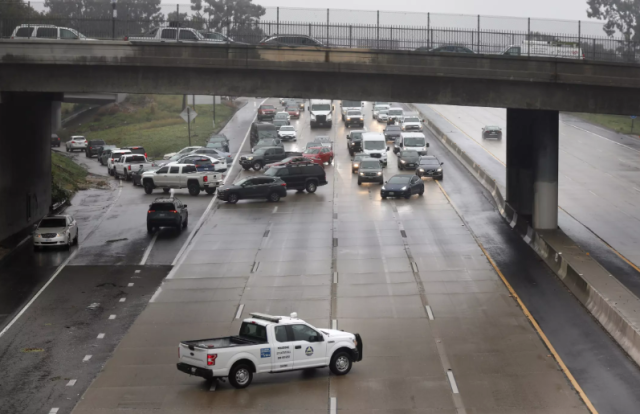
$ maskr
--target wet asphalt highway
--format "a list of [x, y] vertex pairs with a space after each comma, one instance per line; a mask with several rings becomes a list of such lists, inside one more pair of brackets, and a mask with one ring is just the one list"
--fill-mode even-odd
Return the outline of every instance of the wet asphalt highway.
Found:
[[[587, 413], [587, 409], [482, 252], [479, 241], [520, 296], [600, 413], [631, 413], [640, 405], [640, 375], [637, 368], [499, 216], [488, 194], [436, 139], [428, 135], [432, 153], [445, 162], [446, 179], [440, 184], [426, 179], [426, 195], [409, 200], [379, 199], [379, 184], [358, 184], [351, 173], [343, 123], [336, 122], [331, 130], [309, 130], [307, 111], [297, 125], [299, 142], [286, 145], [291, 150], [301, 149], [315, 135], [330, 135], [335, 143], [336, 161], [325, 169], [330, 183], [313, 194], [290, 192], [279, 204], [253, 200], [231, 205], [217, 203], [176, 268], [156, 265], [172, 263], [188, 235], [158, 237], [145, 266], [138, 266], [150, 239], [131, 205], [145, 209], [151, 197], [127, 183], [99, 196], [88, 191], [84, 202], [74, 202], [75, 214], [81, 217], [81, 249], [50, 286], [0, 342], [0, 366], [6, 374], [0, 380], [0, 408], [11, 402], [12, 413], [50, 412], [69, 413], [86, 388], [90, 387], [73, 413], [237, 413], [290, 412], [327, 413], [333, 397], [339, 412], [512, 413]], [[175, 369], [176, 347], [180, 340], [236, 334], [240, 320], [255, 310], [279, 315], [297, 311], [300, 317], [319, 327], [329, 327], [334, 320], [338, 328], [363, 334], [364, 358], [346, 377], [334, 377], [327, 369], [256, 376], [252, 387], [239, 391], [224, 383], [213, 393], [202, 379], [188, 377]], [[69, 253], [59, 251], [47, 256], [28, 254], [19, 260], [34, 267], [32, 287], [42, 282]], [[183, 195], [183, 201], [204, 211], [212, 197]], [[371, 120], [370, 105], [366, 105], [367, 128], [378, 132], [384, 128]], [[238, 147], [245, 135], [239, 121], [237, 133], [227, 134]], [[386, 179], [397, 172], [394, 155], [390, 150]], [[453, 393], [446, 371], [452, 369], [460, 393]], [[11, 271], [13, 282], [22, 275], [16, 262]], [[256, 110], [238, 113], [249, 123]], [[234, 318], [241, 303], [245, 307], [239, 320]], [[95, 335], [106, 332], [107, 342], [100, 342]], [[88, 386], [107, 359], [104, 371]], [[434, 319], [430, 321], [426, 306], [432, 308]], [[103, 249], [91, 239], [101, 238]], [[120, 220], [125, 227], [112, 229]], [[237, 170], [243, 176], [257, 174]], [[197, 221], [190, 217], [191, 231]], [[79, 381], [68, 388], [71, 378]]]
[[[299, 142], [286, 145], [291, 151], [301, 147], [315, 135], [331, 135], [336, 153], [334, 164], [326, 167], [329, 183], [314, 194], [290, 192], [279, 204], [250, 199], [234, 205], [219, 204], [149, 304], [125, 337], [116, 352], [73, 413], [115, 413], [123, 409], [161, 413], [244, 413], [289, 412], [328, 413], [333, 399], [339, 412], [520, 413], [584, 413], [588, 411], [486, 258], [469, 229], [437, 183], [427, 179], [425, 195], [407, 200], [381, 200], [377, 183], [358, 186], [351, 170], [343, 123], [337, 121], [331, 130], [309, 130], [307, 114], [296, 124]], [[283, 315], [293, 312], [318, 327], [336, 326], [363, 335], [364, 357], [345, 378], [330, 375], [327, 369], [256, 376], [250, 388], [237, 391], [224, 382], [213, 393], [202, 379], [187, 376], [175, 370], [175, 348], [180, 340], [236, 334], [241, 319], [254, 311]], [[484, 195], [480, 187], [452, 157], [442, 154], [447, 170], [445, 185], [461, 185], [462, 194], [473, 193], [471, 203], [460, 203], [460, 208], [473, 208], [473, 214], [495, 216], [497, 221], [484, 221], [484, 234], [507, 229], [489, 202], [477, 203]], [[515, 251], [507, 262], [517, 267], [523, 253], [533, 258], [533, 252]], [[386, 178], [397, 173], [395, 157], [390, 151]], [[366, 107], [368, 129], [382, 131], [382, 126], [371, 121], [370, 106]], [[454, 393], [446, 372], [451, 369], [460, 393]], [[497, 247], [509, 252], [509, 246], [500, 246], [500, 235], [493, 234]], [[431, 138], [432, 151], [443, 151]], [[452, 190], [454, 205], [461, 194]], [[430, 320], [426, 306], [430, 307], [435, 318]], [[257, 174], [243, 171], [242, 176]]]
[[[559, 227], [585, 250], [589, 252], [628, 288], [640, 297], [640, 170], [637, 163], [640, 158], [640, 139], [613, 132], [589, 123], [577, 117], [567, 114], [561, 114], [560, 123], [559, 204]], [[506, 161], [506, 110], [494, 108], [462, 107], [439, 105], [428, 105], [504, 165]], [[497, 125], [503, 128], [503, 140], [481, 139], [481, 128], [487, 125]], [[615, 253], [618, 252], [632, 264], [626, 262]]]
[[[129, 327], [145, 306], [152, 294], [170, 269], [170, 265], [188, 237], [193, 226], [179, 234], [171, 229], [161, 229], [150, 250], [144, 266], [139, 266], [153, 239], [146, 231], [146, 213], [148, 204], [161, 195], [161, 190], [147, 196], [142, 188], [111, 178], [95, 159], [87, 159], [83, 152], [71, 154], [78, 163], [86, 166], [91, 174], [104, 176], [111, 188], [107, 190], [93, 189], [79, 192], [65, 212], [74, 216], [79, 223], [79, 246], [69, 250], [33, 250], [28, 242], [0, 266], [0, 332], [4, 329], [37, 292], [50, 280], [62, 264], [67, 264], [50, 284], [9, 330], [0, 337], [0, 413], [29, 413], [48, 412], [55, 401], [61, 413], [70, 411], [93, 379]], [[223, 130], [231, 140], [231, 150], [237, 152], [255, 115], [252, 98], [249, 104], [239, 110]], [[186, 190], [177, 190], [175, 194], [188, 204], [191, 226], [195, 225], [213, 199], [204, 193], [197, 197], [190, 196]], [[88, 363], [81, 363], [85, 354], [94, 354]], [[72, 387], [65, 386], [71, 378], [78, 380]], [[98, 333], [106, 333], [104, 340], [96, 340]], [[99, 304], [94, 310], [86, 308], [93, 303]], [[114, 321], [107, 318], [112, 314], [116, 314]]]

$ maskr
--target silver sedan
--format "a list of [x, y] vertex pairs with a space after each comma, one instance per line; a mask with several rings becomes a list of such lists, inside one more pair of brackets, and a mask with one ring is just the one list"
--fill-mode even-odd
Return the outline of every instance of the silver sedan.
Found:
[[44, 218], [39, 224], [33, 235], [33, 241], [34, 249], [41, 247], [50, 247], [61, 246], [68, 249], [73, 245], [78, 243], [78, 227], [77, 223], [73, 217], [69, 215], [57, 215]]

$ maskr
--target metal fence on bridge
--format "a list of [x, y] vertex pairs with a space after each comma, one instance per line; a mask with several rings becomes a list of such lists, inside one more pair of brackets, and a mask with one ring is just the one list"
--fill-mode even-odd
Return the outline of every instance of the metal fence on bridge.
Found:
[[[544, 56], [616, 62], [638, 62], [640, 58], [638, 43], [624, 40], [622, 36], [605, 36], [602, 22], [557, 20], [451, 14], [291, 8], [266, 8], [261, 18], [238, 21], [232, 16], [214, 15], [191, 10], [190, 4], [172, 5], [162, 4], [148, 10], [139, 10], [139, 3], [117, 2], [118, 14], [114, 19], [112, 4], [104, 0], [96, 3], [53, 0], [47, 8], [44, 2], [0, 2], [0, 32], [3, 38], [10, 38], [18, 25], [52, 25], [74, 29], [89, 38], [104, 40], [121, 40], [126, 36], [143, 36], [153, 27], [175, 24], [203, 31], [217, 32], [245, 43], [258, 44], [268, 36], [303, 35], [311, 37], [328, 47], [349, 48], [363, 48], [412, 51], [418, 49], [425, 52], [444, 46], [462, 47], [473, 53], [490, 54], [502, 54], [512, 46], [519, 46], [522, 56]], [[52, 8], [55, 3], [66, 7]]]

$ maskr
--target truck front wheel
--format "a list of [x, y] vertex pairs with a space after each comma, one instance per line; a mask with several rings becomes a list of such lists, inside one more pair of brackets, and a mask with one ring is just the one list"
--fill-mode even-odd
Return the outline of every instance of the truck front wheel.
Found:
[[253, 376], [253, 371], [252, 373], [251, 367], [244, 363], [240, 363], [234, 366], [233, 366], [229, 373], [229, 382], [234, 388], [241, 389], [245, 388], [251, 384]]
[[215, 193], [216, 189], [217, 188], [206, 188], [205, 190], [208, 195], [213, 195]]
[[332, 356], [330, 364], [330, 369], [334, 375], [345, 375], [351, 371], [352, 365], [352, 360], [351, 356], [348, 352], [344, 351], [338, 351]]
[[145, 181], [147, 182], [144, 182], [144, 189], [146, 194], [152, 194], [154, 187], [153, 183], [149, 181]]

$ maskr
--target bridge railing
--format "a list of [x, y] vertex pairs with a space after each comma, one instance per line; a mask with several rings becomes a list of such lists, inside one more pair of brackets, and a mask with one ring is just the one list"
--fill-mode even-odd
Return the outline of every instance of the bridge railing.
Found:
[[[327, 47], [412, 51], [426, 52], [443, 47], [455, 47], [458, 52], [486, 54], [502, 54], [513, 46], [519, 47], [520, 56], [542, 56], [603, 61], [640, 63], [640, 44], [619, 37], [602, 35], [602, 24], [598, 22], [576, 22], [484, 16], [450, 15], [425, 13], [377, 12], [320, 9], [268, 8], [261, 19], [240, 22], [229, 19], [211, 18], [195, 15], [188, 5], [162, 5], [162, 11], [149, 18], [131, 18], [133, 12], [129, 10], [113, 18], [111, 8], [99, 13], [100, 17], [87, 17], [81, 13], [76, 17], [66, 17], [54, 14], [41, 3], [4, 3], [0, 1], [0, 33], [3, 38], [10, 38], [19, 25], [50, 25], [75, 29], [88, 38], [103, 40], [121, 40], [128, 36], [144, 37], [152, 27], [176, 24], [204, 31], [217, 32], [248, 44], [259, 44], [269, 36], [304, 35], [315, 39]], [[178, 21], [167, 21], [171, 14], [178, 17]], [[99, 4], [103, 7], [108, 3], [104, 1]], [[446, 27], [442, 24], [460, 25]]]

